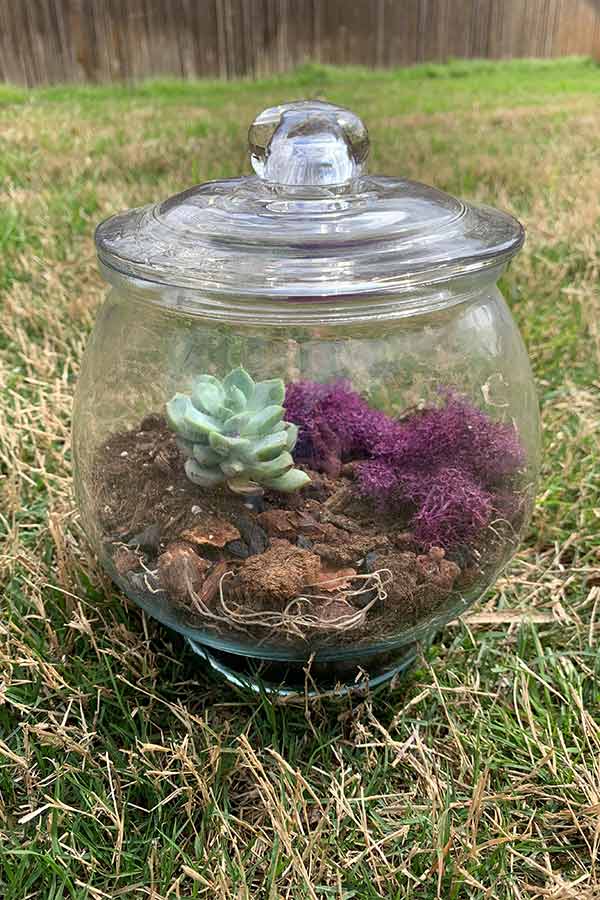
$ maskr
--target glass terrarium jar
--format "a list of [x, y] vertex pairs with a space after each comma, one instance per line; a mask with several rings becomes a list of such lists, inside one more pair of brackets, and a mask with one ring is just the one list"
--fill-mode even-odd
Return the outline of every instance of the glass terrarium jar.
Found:
[[77, 494], [85, 529], [104, 566], [125, 593], [151, 615], [186, 636], [194, 648], [232, 680], [256, 684], [246, 670], [253, 664], [267, 681], [289, 690], [307, 668], [316, 687], [381, 681], [402, 668], [441, 625], [463, 612], [489, 587], [515, 550], [531, 510], [538, 462], [538, 409], [526, 351], [496, 282], [523, 242], [523, 229], [515, 219], [494, 209], [468, 205], [430, 187], [409, 180], [366, 175], [368, 136], [360, 119], [345, 109], [319, 102], [299, 102], [268, 109], [253, 122], [248, 136], [255, 175], [199, 185], [161, 203], [116, 215], [99, 225], [96, 236], [100, 268], [110, 287], [85, 354], [76, 400], [74, 431]]

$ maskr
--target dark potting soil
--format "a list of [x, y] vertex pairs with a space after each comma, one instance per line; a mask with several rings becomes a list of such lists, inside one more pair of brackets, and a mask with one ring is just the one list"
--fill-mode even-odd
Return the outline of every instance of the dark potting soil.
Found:
[[138, 428], [112, 434], [98, 452], [93, 471], [96, 517], [105, 554], [133, 597], [149, 592], [175, 610], [182, 623], [226, 638], [250, 637], [266, 645], [310, 644], [310, 648], [358, 645], [385, 640], [454, 604], [460, 594], [470, 592], [497, 568], [506, 550], [507, 535], [486, 531], [485, 542], [447, 555], [441, 547], [420, 547], [405, 525], [411, 511], [383, 510], [375, 502], [360, 497], [354, 487], [355, 464], [346, 464], [337, 479], [305, 468], [312, 482], [294, 495], [269, 492], [251, 501], [224, 488], [208, 491], [188, 481], [175, 439], [162, 416], [153, 414], [143, 419]]

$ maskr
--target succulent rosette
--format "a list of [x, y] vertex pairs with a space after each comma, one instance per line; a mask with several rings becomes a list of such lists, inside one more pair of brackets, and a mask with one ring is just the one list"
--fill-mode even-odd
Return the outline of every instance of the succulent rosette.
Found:
[[311, 480], [306, 473], [294, 467], [292, 453], [298, 437], [298, 426], [283, 420], [285, 389], [284, 381], [277, 379], [255, 382], [245, 369], [238, 367], [221, 380], [213, 375], [201, 374], [193, 379], [191, 395], [178, 393], [166, 404], [166, 414], [170, 427], [176, 432], [178, 445], [185, 457], [185, 473], [191, 481], [203, 487], [209, 488], [225, 483], [233, 491], [243, 494], [253, 494], [267, 488], [287, 493], [298, 490]]

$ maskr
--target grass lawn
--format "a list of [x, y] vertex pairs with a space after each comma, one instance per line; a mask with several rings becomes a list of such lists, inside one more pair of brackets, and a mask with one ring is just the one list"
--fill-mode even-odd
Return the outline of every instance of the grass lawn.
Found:
[[[135, 87], [50, 88], [30, 92], [0, 86], [0, 583], [0, 894], [4, 900], [138, 898], [429, 900], [592, 900], [600, 896], [600, 68], [585, 59], [554, 62], [462, 63], [379, 73], [308, 66], [289, 76], [256, 83], [152, 82]], [[115, 211], [169, 195], [195, 182], [247, 171], [245, 129], [261, 107], [305, 95], [349, 105], [365, 118], [372, 134], [372, 171], [411, 176], [468, 198], [509, 208], [528, 225], [528, 242], [503, 282], [531, 354], [543, 411], [545, 459], [536, 512], [526, 542], [503, 578], [466, 619], [447, 628], [404, 681], [365, 700], [295, 709], [241, 696], [208, 678], [179, 638], [142, 616], [102, 575], [80, 532], [71, 489], [70, 412], [80, 355], [103, 294], [91, 237], [95, 222]]]

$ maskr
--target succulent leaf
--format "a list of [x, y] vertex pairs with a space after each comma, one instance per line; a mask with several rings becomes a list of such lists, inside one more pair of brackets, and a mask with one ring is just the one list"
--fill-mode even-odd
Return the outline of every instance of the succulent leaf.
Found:
[[222, 472], [228, 479], [237, 477], [243, 474], [245, 470], [245, 466], [243, 462], [234, 459], [232, 462], [222, 462], [220, 467]]
[[286, 450], [274, 459], [255, 463], [250, 468], [251, 476], [256, 479], [270, 479], [278, 477], [286, 472], [293, 467], [293, 458]]
[[232, 412], [243, 412], [247, 406], [247, 399], [244, 393], [234, 384], [229, 387], [227, 394], [227, 402]]
[[262, 483], [266, 486], [272, 489], [287, 493], [295, 491], [303, 487], [310, 482], [309, 476], [304, 472], [298, 469], [290, 469], [281, 476]]
[[245, 477], [240, 477], [227, 480], [228, 486], [233, 492], [251, 496], [261, 492], [261, 485]]
[[280, 432], [272, 433], [265, 436], [250, 444], [251, 458], [262, 461], [272, 459], [279, 455], [285, 449], [289, 449], [288, 442], [288, 438], [284, 430]]
[[272, 405], [264, 408], [253, 415], [245, 426], [241, 429], [240, 433], [244, 435], [261, 436], [270, 432], [275, 424], [281, 420], [283, 413], [283, 407]]
[[189, 480], [203, 487], [213, 487], [225, 480], [225, 477], [220, 469], [208, 468], [200, 465], [193, 459], [188, 459], [185, 464], [185, 471]]
[[220, 461], [219, 454], [209, 447], [202, 444], [197, 443], [193, 445], [192, 456], [200, 465], [209, 467], [217, 465]]
[[218, 416], [226, 399], [226, 394], [219, 380], [211, 376], [203, 375], [195, 379], [193, 383], [191, 397], [192, 403], [196, 409], [212, 416]]
[[251, 399], [254, 389], [254, 382], [250, 375], [242, 368], [238, 367], [230, 372], [223, 380], [223, 386], [228, 393], [232, 386], [236, 387], [243, 393], [247, 400]]
[[241, 451], [249, 447], [250, 442], [244, 438], [214, 432], [209, 437], [209, 442], [210, 446], [217, 454], [224, 455], [228, 455], [235, 450]]
[[297, 490], [311, 480], [304, 472], [293, 468], [294, 462], [291, 453], [298, 437], [298, 426], [283, 420], [285, 387], [281, 378], [256, 383], [242, 367], [232, 371], [221, 381], [213, 375], [203, 374], [193, 379], [191, 396], [178, 393], [166, 405], [167, 421], [177, 436], [176, 441], [185, 459], [185, 473], [192, 482], [206, 488], [211, 488], [225, 482], [232, 491], [245, 495], [260, 493], [263, 487], [289, 492]]
[[198, 375], [193, 378], [193, 384], [197, 384], [200, 383], [213, 385], [217, 389], [223, 389], [223, 386], [221, 380], [215, 376], [207, 373], [202, 374]]
[[268, 405], [282, 405], [285, 397], [285, 386], [282, 379], [272, 379], [265, 381], [256, 383], [250, 405], [255, 410], [260, 409]]
[[185, 426], [194, 434], [199, 435], [208, 435], [213, 432], [218, 431], [219, 425], [218, 421], [196, 409], [189, 401], [183, 418]]
[[238, 436], [247, 425], [251, 418], [251, 414], [247, 412], [243, 413], [239, 413], [226, 418], [223, 424], [223, 430], [224, 432], [233, 436]]
[[185, 458], [191, 458], [194, 454], [194, 450], [197, 445], [193, 442], [185, 439], [185, 438], [178, 436], [176, 439], [176, 444], [178, 448], [181, 452]]
[[195, 435], [194, 430], [187, 425], [185, 421], [185, 415], [190, 405], [190, 400], [188, 396], [178, 392], [166, 405], [166, 417], [170, 427], [186, 440], [193, 440]]
[[291, 453], [294, 449], [296, 445], [298, 438], [299, 431], [298, 426], [292, 423], [287, 423], [287, 450]]

